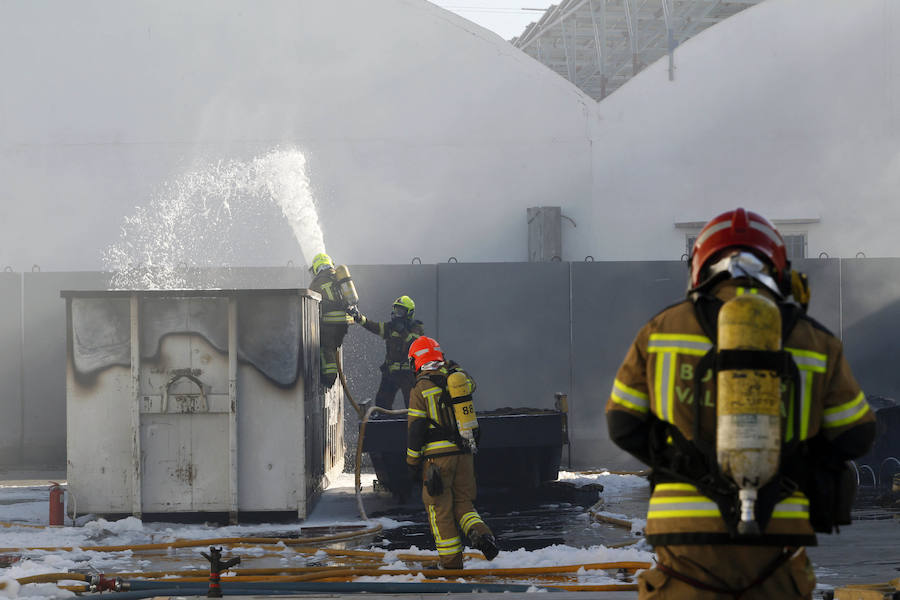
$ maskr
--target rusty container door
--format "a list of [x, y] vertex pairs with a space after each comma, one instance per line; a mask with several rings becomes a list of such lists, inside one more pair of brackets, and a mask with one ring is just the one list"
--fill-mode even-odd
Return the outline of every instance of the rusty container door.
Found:
[[229, 512], [229, 481], [230, 465], [229, 440], [229, 419], [231, 407], [228, 385], [228, 353], [212, 345], [227, 346], [227, 328], [223, 328], [222, 314], [227, 311], [227, 298], [172, 298], [145, 301], [142, 309], [142, 346], [146, 357], [142, 359], [140, 371], [141, 412], [140, 419], [141, 476], [141, 504], [143, 513], [198, 512]]

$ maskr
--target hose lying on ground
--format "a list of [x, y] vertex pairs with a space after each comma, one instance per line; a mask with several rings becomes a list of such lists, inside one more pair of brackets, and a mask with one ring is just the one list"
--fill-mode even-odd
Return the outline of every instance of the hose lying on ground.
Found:
[[376, 406], [371, 406], [366, 411], [360, 424], [359, 432], [357, 441], [355, 475], [355, 491], [357, 503], [360, 515], [363, 520], [369, 520], [364, 508], [361, 495], [361, 473], [362, 451], [366, 427], [369, 419], [373, 412], [377, 412], [390, 415], [407, 415], [408, 409], [391, 410]]
[[[79, 549], [84, 551], [107, 552], [136, 551], [209, 546], [213, 545], [226, 547], [253, 544], [251, 545], [269, 544], [273, 545], [296, 546], [313, 543], [327, 543], [352, 539], [376, 534], [384, 528], [380, 523], [363, 530], [305, 538], [268, 538], [264, 537], [222, 538], [191, 540], [180, 539], [169, 542], [146, 544], [107, 546], [80, 546]], [[76, 547], [30, 547], [26, 548], [2, 548], [0, 552], [35, 551], [73, 551]]]
[[[525, 592], [532, 586], [526, 585], [498, 584], [483, 584], [436, 582], [393, 583], [389, 582], [356, 582], [334, 583], [301, 582], [282, 585], [275, 583], [259, 585], [232, 586], [225, 583], [222, 587], [222, 595], [284, 595], [292, 593], [364, 593], [395, 594], [454, 593], [493, 592]], [[174, 585], [163, 582], [128, 582], [134, 585], [154, 583], [154, 586], [125, 592], [113, 592], [83, 595], [79, 598], [111, 600], [134, 600], [164, 596], [202, 595], [208, 588], [208, 584], [203, 583]]]
[[[248, 586], [290, 588], [292, 584], [315, 582], [348, 582], [357, 577], [408, 576], [423, 576], [429, 579], [447, 578], [462, 579], [475, 579], [469, 585], [499, 585], [497, 581], [484, 581], [485, 578], [504, 578], [526, 579], [524, 583], [518, 582], [510, 585], [533, 585], [570, 589], [574, 586], [592, 585], [577, 583], [578, 577], [586, 571], [609, 570], [631, 573], [651, 567], [650, 563], [633, 561], [612, 562], [540, 567], [467, 569], [452, 570], [438, 569], [390, 569], [368, 568], [318, 567], [271, 568], [265, 569], [239, 569], [222, 578], [221, 583], [230, 589], [243, 588]], [[163, 586], [167, 588], [191, 588], [208, 584], [208, 572], [199, 570], [186, 571], [111, 574], [108, 579], [124, 580], [130, 590], [153, 589]], [[43, 574], [17, 579], [19, 585], [64, 581], [91, 581], [91, 576], [72, 572]], [[618, 587], [605, 589], [624, 589], [622, 584], [601, 584]]]

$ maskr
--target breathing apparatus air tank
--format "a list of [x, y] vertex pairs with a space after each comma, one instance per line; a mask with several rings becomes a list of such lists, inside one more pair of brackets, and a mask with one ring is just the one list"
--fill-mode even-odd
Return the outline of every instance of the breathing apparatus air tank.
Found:
[[348, 307], [355, 306], [359, 301], [359, 297], [353, 281], [350, 275], [347, 265], [338, 265], [335, 269], [335, 276], [341, 296]]
[[781, 379], [777, 370], [767, 370], [770, 365], [761, 360], [754, 361], [753, 357], [769, 356], [781, 350], [781, 316], [777, 305], [766, 297], [753, 293], [739, 295], [723, 304], [718, 317], [718, 361], [720, 365], [717, 375], [717, 432], [716, 447], [717, 461], [722, 473], [732, 479], [738, 486], [741, 511], [738, 534], [751, 536], [761, 534], [754, 512], [758, 490], [777, 474], [781, 445]]
[[479, 427], [472, 397], [473, 386], [470, 379], [462, 372], [457, 371], [448, 376], [447, 383], [453, 409], [454, 417], [459, 435], [473, 454], [478, 450], [475, 438], [475, 430]]

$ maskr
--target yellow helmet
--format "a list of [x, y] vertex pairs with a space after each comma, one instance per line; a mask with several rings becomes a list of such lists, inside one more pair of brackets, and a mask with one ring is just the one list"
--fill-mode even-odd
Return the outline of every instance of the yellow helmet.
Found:
[[313, 258], [311, 265], [311, 269], [314, 274], [316, 274], [324, 268], [333, 268], [333, 263], [331, 258], [327, 254], [323, 253], [317, 253]]
[[413, 319], [415, 308], [415, 303], [409, 296], [404, 295], [397, 298], [392, 305], [392, 316], [403, 317], [410, 319]]

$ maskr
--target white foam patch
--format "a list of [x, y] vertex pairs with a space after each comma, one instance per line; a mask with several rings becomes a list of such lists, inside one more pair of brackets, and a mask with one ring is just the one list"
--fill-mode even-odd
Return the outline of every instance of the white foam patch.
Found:
[[[167, 183], [149, 205], [138, 207], [133, 215], [126, 218], [118, 241], [104, 250], [103, 259], [106, 269], [113, 272], [109, 286], [114, 289], [156, 289], [215, 288], [222, 282], [213, 275], [193, 276], [191, 269], [234, 266], [242, 263], [241, 248], [235, 245], [236, 230], [247, 228], [274, 203], [289, 224], [307, 263], [315, 254], [325, 251], [324, 239], [306, 169], [306, 157], [298, 149], [276, 149], [247, 161], [232, 160], [209, 163]], [[256, 239], [260, 245], [266, 243], [265, 230]]]

